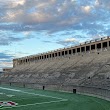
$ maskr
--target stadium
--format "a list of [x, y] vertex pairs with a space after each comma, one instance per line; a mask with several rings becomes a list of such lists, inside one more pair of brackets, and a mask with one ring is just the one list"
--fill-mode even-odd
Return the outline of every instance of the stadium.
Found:
[[110, 110], [110, 0], [1, 0], [0, 3], [0, 110]]
[[110, 54], [110, 37], [108, 36], [104, 37], [97, 40], [93, 40], [86, 42], [80, 44], [80, 45], [64, 48], [51, 51], [44, 53], [33, 55], [15, 59], [13, 59], [13, 68], [5, 68], [3, 74], [0, 74], [0, 109], [23, 110], [28, 110], [26, 109], [33, 110], [94, 110], [110, 110]]

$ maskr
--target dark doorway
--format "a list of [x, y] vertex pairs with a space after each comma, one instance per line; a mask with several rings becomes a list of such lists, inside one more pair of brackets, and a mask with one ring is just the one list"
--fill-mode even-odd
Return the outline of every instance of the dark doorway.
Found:
[[73, 93], [76, 94], [76, 89], [73, 89]]
[[73, 50], [73, 54], [77, 53], [76, 52], [74, 48]]
[[24, 89], [25, 88], [25, 84], [23, 84]]
[[45, 90], [45, 86], [43, 86], [43, 90]]
[[81, 52], [85, 52], [85, 47], [81, 47]]
[[60, 52], [58, 52], [58, 56], [61, 56]]
[[97, 49], [100, 49], [101, 47], [101, 43], [97, 44]]
[[53, 59], [54, 57], [54, 52], [52, 55]]
[[46, 60], [46, 55], [44, 57]]
[[69, 50], [69, 54], [71, 54], [71, 50]]
[[57, 53], [55, 53], [55, 57], [57, 57]]
[[42, 58], [43, 60], [43, 55]]
[[90, 51], [90, 46], [86, 46], [86, 51]]
[[107, 42], [103, 42], [103, 48], [106, 48], [107, 46]]
[[65, 51], [65, 55], [69, 54], [67, 53], [69, 52]]
[[77, 53], [81, 52], [80, 51], [80, 48], [77, 48]]
[[94, 50], [95, 48], [95, 44], [93, 45], [91, 45], [91, 50]]
[[62, 51], [62, 56], [64, 56], [64, 51]]
[[50, 53], [50, 57], [51, 59], [51, 55]]
[[11, 87], [11, 82], [10, 85]]

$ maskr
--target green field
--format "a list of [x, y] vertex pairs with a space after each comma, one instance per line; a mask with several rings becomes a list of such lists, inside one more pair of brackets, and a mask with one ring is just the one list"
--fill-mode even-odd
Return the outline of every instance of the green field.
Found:
[[92, 97], [81, 95], [69, 93], [60, 92], [50, 91], [35, 90], [31, 89], [22, 88], [6, 86], [0, 86], [0, 99], [1, 103], [3, 101], [4, 103], [10, 101], [14, 102], [18, 105], [14, 106], [5, 106], [1, 105], [0, 108], [2, 110], [110, 110], [110, 102], [108, 101], [103, 100], [98, 98]]

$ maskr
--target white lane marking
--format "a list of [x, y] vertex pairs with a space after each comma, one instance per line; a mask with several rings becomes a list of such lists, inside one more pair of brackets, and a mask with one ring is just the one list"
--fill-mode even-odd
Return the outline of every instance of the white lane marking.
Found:
[[49, 96], [40, 94], [32, 93], [21, 91], [19, 92], [24, 93], [26, 93], [27, 94], [39, 96], [52, 98], [63, 100], [65, 100], [65, 99], [57, 97]]
[[6, 88], [0, 87], [0, 89], [6, 89], [4, 90], [14, 91], [27, 94], [34, 95], [38, 96], [47, 97], [58, 99], [63, 100], [67, 100], [67, 99], [56, 97], [45, 95], [33, 93], [23, 91], [14, 89]]
[[31, 104], [21, 105], [17, 106], [9, 107], [0, 108], [1, 109], [7, 109], [14, 108], [23, 107], [35, 105], [39, 105], [46, 104], [55, 103], [59, 102], [68, 101], [68, 99], [63, 99], [65, 100], [53, 101], [47, 102], [37, 103]]
[[21, 90], [12, 89], [8, 88], [0, 87], [0, 89], [8, 90], [13, 91], [20, 92]]

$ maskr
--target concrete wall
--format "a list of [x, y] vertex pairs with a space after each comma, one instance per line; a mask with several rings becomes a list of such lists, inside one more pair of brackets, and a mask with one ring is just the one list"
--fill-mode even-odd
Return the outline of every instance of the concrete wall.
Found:
[[45, 86], [45, 90], [58, 91], [62, 92], [66, 92], [73, 93], [73, 89], [76, 89], [76, 93], [79, 94], [87, 95], [92, 96], [93, 96], [104, 99], [110, 101], [110, 90], [108, 89], [99, 88], [86, 86], [82, 86], [68, 85], [53, 85], [39, 84], [31, 83], [33, 84], [29, 83], [31, 84], [27, 83], [28, 84], [24, 83], [26, 84], [22, 83], [16, 83], [12, 82], [14, 83], [5, 82], [1, 82], [0, 84], [3, 85], [7, 85], [14, 86], [23, 87], [35, 89], [39, 89], [43, 90], [43, 86]]

